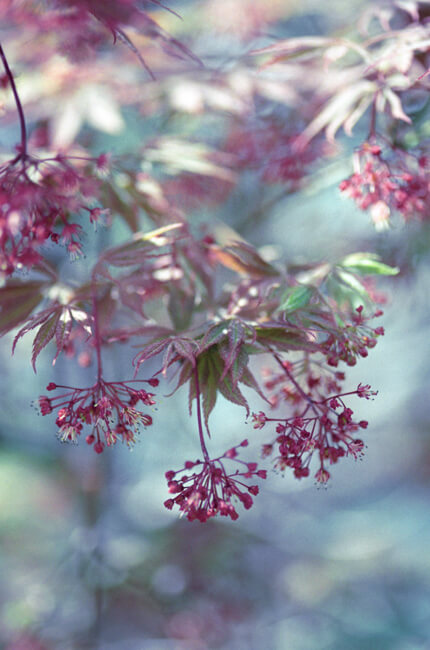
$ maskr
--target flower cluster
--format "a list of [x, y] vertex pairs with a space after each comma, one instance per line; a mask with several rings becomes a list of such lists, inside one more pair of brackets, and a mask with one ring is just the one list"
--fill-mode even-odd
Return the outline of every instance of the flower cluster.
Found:
[[[253, 504], [252, 496], [258, 495], [259, 489], [257, 485], [247, 485], [242, 479], [260, 478], [265, 479], [267, 475], [266, 470], [259, 470], [256, 462], [246, 462], [237, 458], [239, 448], [247, 446], [249, 441], [245, 440], [238, 445], [230, 449], [218, 458], [192, 461], [187, 461], [181, 470], [165, 472], [169, 493], [175, 496], [165, 501], [164, 506], [170, 510], [176, 505], [189, 521], [197, 520], [204, 522], [218, 514], [229, 517], [235, 521], [239, 516], [231, 499], [239, 501], [248, 510]], [[228, 473], [224, 465], [225, 460], [232, 460], [242, 465], [244, 469]], [[183, 473], [198, 467], [191, 474]]]
[[[129, 446], [135, 443], [135, 435], [138, 431], [140, 424], [146, 427], [152, 425], [152, 417], [135, 407], [140, 402], [147, 406], [155, 404], [153, 393], [149, 393], [143, 389], [135, 389], [129, 386], [130, 382], [107, 382], [100, 379], [93, 387], [83, 389], [57, 385], [52, 382], [46, 387], [49, 392], [60, 388], [69, 391], [55, 397], [41, 396], [38, 401], [39, 408], [42, 415], [47, 415], [57, 410], [56, 423], [58, 427], [58, 438], [64, 442], [76, 442], [86, 424], [91, 427], [91, 431], [86, 438], [86, 442], [90, 445], [94, 445], [95, 453], [101, 453], [106, 445], [113, 446], [119, 438]], [[144, 380], [152, 386], [158, 385], [158, 379]]]
[[381, 146], [365, 143], [355, 155], [355, 173], [341, 182], [339, 188], [347, 196], [354, 199], [359, 208], [363, 210], [370, 209], [371, 217], [377, 230], [381, 230], [388, 227], [390, 216], [393, 210], [399, 212], [407, 220], [417, 215], [421, 220], [428, 217], [430, 205], [430, 187], [429, 174], [430, 160], [425, 156], [417, 157], [410, 153], [400, 150], [395, 150], [389, 163], [382, 155]]
[[0, 273], [9, 277], [16, 269], [29, 268], [41, 261], [40, 247], [50, 241], [63, 244], [72, 258], [81, 255], [81, 245], [79, 239], [81, 228], [78, 224], [71, 221], [72, 215], [76, 215], [83, 210], [87, 211], [93, 221], [98, 216], [97, 208], [91, 208], [86, 205], [94, 201], [98, 192], [99, 184], [97, 177], [86, 169], [78, 170], [61, 156], [51, 159], [39, 160], [23, 155], [0, 166]]
[[362, 457], [364, 442], [358, 435], [359, 430], [367, 428], [368, 424], [366, 420], [356, 421], [352, 410], [344, 402], [344, 396], [356, 395], [361, 398], [370, 399], [377, 393], [368, 385], [359, 384], [356, 390], [342, 393], [340, 382], [345, 378], [343, 373], [332, 371], [325, 375], [312, 370], [309, 359], [304, 364], [283, 362], [284, 374], [272, 374], [266, 383], [266, 388], [276, 389], [275, 406], [279, 405], [281, 395], [293, 408], [292, 416], [285, 418], [271, 418], [261, 411], [253, 415], [254, 429], [261, 429], [271, 422], [276, 422], [276, 438], [270, 443], [263, 445], [263, 457], [272, 456], [276, 447], [278, 454], [274, 460], [275, 467], [281, 471], [291, 468], [296, 478], [302, 478], [310, 475], [310, 463], [315, 453], [319, 456], [319, 466], [314, 478], [319, 483], [326, 484], [330, 477], [326, 464], [333, 464], [345, 456]]
[[[363, 315], [363, 307], [359, 306], [356, 310], [352, 318], [352, 323], [346, 326], [340, 335], [329, 335], [322, 344], [322, 351], [326, 356], [328, 365], [334, 367], [338, 366], [339, 361], [345, 362], [348, 366], [352, 366], [356, 365], [357, 357], [368, 357], [368, 350], [376, 346], [378, 337], [384, 335], [384, 328], [380, 326], [373, 328], [367, 325], [367, 319]], [[380, 310], [377, 310], [372, 317], [380, 317], [384, 313]]]

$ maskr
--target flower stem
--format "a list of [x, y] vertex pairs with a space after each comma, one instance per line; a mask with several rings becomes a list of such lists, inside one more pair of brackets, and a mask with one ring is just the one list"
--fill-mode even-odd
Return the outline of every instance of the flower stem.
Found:
[[313, 403], [313, 400], [306, 394], [298, 383], [289, 371], [285, 366], [281, 359], [275, 353], [273, 355], [275, 359], [282, 369], [294, 386], [298, 392], [305, 401]]
[[24, 113], [16, 86], [15, 81], [2, 46], [0, 45], [0, 56], [13, 93], [18, 114], [20, 123], [21, 135], [21, 142], [19, 155], [11, 162], [15, 162], [27, 156], [27, 133]]
[[376, 105], [378, 94], [379, 93], [376, 93], [373, 99], [371, 107], [370, 122], [369, 129], [368, 140], [372, 140], [376, 135]]
[[94, 326], [94, 330], [93, 334], [95, 343], [97, 360], [97, 382], [100, 384], [102, 380], [102, 369], [101, 346], [101, 341], [99, 324], [98, 311], [96, 292], [96, 283], [95, 274], [93, 271], [92, 278], [91, 291], [93, 312]]
[[199, 436], [201, 447], [205, 460], [208, 461], [210, 460], [209, 454], [205, 443], [203, 430], [201, 409], [200, 398], [200, 390], [198, 374], [198, 365], [196, 360], [194, 372], [196, 391], [197, 413], [198, 426], [199, 432]]
[[277, 354], [273, 354], [274, 358], [283, 370], [286, 375], [301, 396], [309, 405], [304, 412], [306, 412], [310, 406], [315, 413], [319, 414], [317, 407], [317, 402], [310, 397], [301, 387], [298, 383], [293, 376], [285, 366], [282, 361]]

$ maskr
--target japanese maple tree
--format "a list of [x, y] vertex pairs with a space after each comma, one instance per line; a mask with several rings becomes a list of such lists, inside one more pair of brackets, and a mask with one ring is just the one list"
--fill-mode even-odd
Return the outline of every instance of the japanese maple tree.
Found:
[[[348, 369], [369, 354], [385, 331], [374, 319], [382, 315], [371, 275], [394, 275], [399, 271], [373, 254], [358, 250], [332, 262], [297, 264], [281, 255], [275, 262], [237, 232], [201, 218], [199, 212], [224, 204], [250, 176], [273, 202], [308, 185], [314, 172], [337, 159], [349, 144], [338, 132], [351, 136], [354, 128], [365, 136], [352, 153], [352, 173], [340, 183], [339, 191], [368, 213], [376, 229], [387, 229], [394, 220], [427, 222], [430, 208], [429, 151], [419, 120], [428, 103], [430, 28], [427, 2], [371, 3], [356, 26], [340, 34], [279, 39], [254, 48], [255, 34], [279, 15], [259, 2], [239, 26], [247, 53], [223, 69], [217, 68], [185, 38], [175, 38], [163, 24], [180, 24], [181, 3], [129, 0], [2, 0], [0, 57], [2, 62], [2, 129], [19, 130], [15, 147], [2, 142], [0, 174], [0, 333], [15, 331], [13, 349], [23, 336], [33, 336], [31, 363], [35, 371], [40, 352], [89, 368], [87, 386], [71, 386], [51, 381], [37, 403], [42, 415], [54, 415], [62, 443], [83, 441], [99, 455], [120, 442], [133, 445], [141, 428], [158, 426], [151, 408], [156, 402], [161, 380], [172, 380], [174, 391], [188, 387], [188, 409], [195, 418], [197, 456], [166, 472], [168, 509], [178, 508], [190, 520], [204, 521], [218, 514], [238, 519], [237, 505], [250, 508], [270, 467], [325, 486], [334, 466], [343, 457], [362, 457], [367, 422], [354, 414], [355, 405], [376, 395], [364, 377], [357, 387], [346, 387]], [[100, 131], [115, 135], [125, 127], [120, 108], [131, 108], [150, 124], [183, 112], [188, 122], [181, 135], [160, 132], [121, 151], [101, 151], [88, 133]], [[238, 443], [220, 455], [212, 456], [210, 417], [219, 395], [238, 406]], [[130, 343], [137, 350], [127, 378], [107, 376], [103, 363], [114, 345]], [[102, 241], [107, 228], [111, 229], [111, 242], [90, 265], [86, 256], [90, 241]], [[64, 275], [63, 260], [73, 258], [74, 277]], [[256, 447], [254, 460], [243, 459], [243, 450]], [[252, 436], [245, 433], [244, 414], [251, 419]], [[247, 225], [252, 227], [253, 207], [249, 204]], [[201, 128], [206, 116], [214, 129]]]

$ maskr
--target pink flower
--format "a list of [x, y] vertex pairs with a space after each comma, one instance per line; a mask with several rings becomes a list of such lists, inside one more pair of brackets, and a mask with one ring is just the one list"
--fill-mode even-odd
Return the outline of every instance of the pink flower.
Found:
[[94, 198], [99, 188], [99, 181], [94, 177], [90, 178], [93, 172], [89, 167], [82, 170], [75, 169], [65, 157], [58, 157], [54, 159], [35, 159], [24, 153], [20, 156], [0, 166], [0, 202], [3, 206], [0, 217], [0, 271], [5, 275], [10, 275], [17, 269], [30, 268], [41, 262], [40, 249], [48, 239], [56, 243], [60, 241], [65, 244], [70, 254], [75, 257], [81, 255], [81, 245], [78, 240], [82, 227], [72, 221], [72, 214], [77, 215], [84, 207], [90, 197]]
[[[277, 381], [272, 381], [271, 385], [281, 391], [286, 384], [292, 393], [294, 406], [293, 414], [285, 418], [270, 418], [276, 422], [276, 438], [269, 444], [263, 444], [262, 457], [270, 456], [277, 448], [278, 454], [274, 459], [274, 467], [283, 472], [289, 468], [293, 471], [294, 476], [299, 479], [309, 476], [313, 455], [318, 456], [321, 465], [316, 477], [319, 483], [327, 482], [329, 474], [323, 465], [337, 463], [342, 457], [349, 456], [356, 458], [363, 456], [364, 444], [357, 436], [357, 430], [368, 428], [365, 420], [355, 421], [353, 410], [343, 402], [346, 396], [353, 395], [369, 399], [377, 393], [368, 385], [359, 384], [355, 391], [341, 392], [340, 382], [344, 380], [344, 374], [331, 371], [321, 372], [322, 364], [318, 361], [313, 362], [307, 358], [306, 373], [301, 365], [285, 370], [284, 375], [277, 375]], [[313, 365], [319, 372], [318, 376], [312, 369]], [[356, 329], [353, 337], [357, 336]], [[361, 318], [361, 309], [358, 313]]]
[[367, 400], [371, 399], [375, 396], [377, 395], [377, 391], [372, 390], [370, 385], [366, 384], [367, 385], [363, 385], [360, 383], [357, 388], [357, 393], [358, 397], [367, 399]]
[[40, 411], [42, 415], [46, 415], [52, 413], [53, 410], [51, 400], [47, 397], [42, 395], [39, 399], [39, 405]]
[[370, 213], [373, 222], [377, 231], [384, 230], [388, 228], [389, 224], [390, 212], [391, 212], [389, 206], [384, 201], [380, 200], [371, 206]]
[[258, 414], [254, 413], [252, 414], [252, 418], [254, 425], [254, 429], [261, 429], [265, 426], [267, 419], [266, 414], [265, 416], [264, 412], [260, 411]]
[[42, 415], [46, 415], [58, 409], [56, 421], [59, 439], [64, 442], [77, 442], [78, 438], [86, 425], [92, 426], [92, 431], [86, 438], [87, 444], [93, 444], [96, 453], [101, 453], [105, 446], [114, 445], [119, 438], [129, 446], [135, 443], [135, 435], [141, 425], [145, 427], [152, 425], [152, 417], [131, 405], [135, 405], [140, 401], [146, 404], [154, 404], [153, 394], [141, 389], [136, 389], [130, 386], [130, 382], [107, 382], [100, 380], [93, 387], [83, 389], [64, 386], [58, 386], [52, 382], [48, 385], [47, 390], [64, 389], [68, 392], [52, 398], [43, 396], [39, 398], [39, 407]]
[[315, 474], [315, 478], [317, 482], [323, 485], [327, 484], [330, 478], [330, 473], [326, 470], [324, 468], [320, 468]]
[[[257, 463], [246, 463], [237, 458], [237, 449], [243, 445], [237, 445], [233, 450], [229, 449], [224, 455], [212, 460], [197, 461], [193, 463], [187, 462], [182, 470], [165, 472], [169, 493], [175, 496], [166, 500], [164, 504], [166, 508], [171, 510], [176, 504], [189, 521], [197, 520], [203, 522], [217, 515], [228, 516], [235, 521], [239, 516], [232, 501], [239, 501], [247, 510], [254, 504], [251, 495], [256, 496], [259, 491], [258, 486], [254, 485], [248, 486], [242, 480], [254, 477], [266, 479], [266, 470], [258, 470]], [[236, 470], [232, 473], [227, 473], [223, 460], [229, 460], [244, 465], [245, 471]], [[193, 467], [198, 468], [191, 475], [183, 473], [187, 470]]]
[[382, 157], [382, 152], [379, 146], [364, 143], [360, 150], [355, 153], [356, 172], [340, 183], [339, 188], [345, 195], [353, 199], [362, 210], [370, 209], [370, 214], [376, 229], [381, 231], [389, 226], [390, 217], [393, 211], [398, 211], [407, 221], [415, 216], [422, 220], [428, 218], [430, 202], [429, 162], [426, 157], [420, 157], [398, 148], [387, 152], [386, 157]]

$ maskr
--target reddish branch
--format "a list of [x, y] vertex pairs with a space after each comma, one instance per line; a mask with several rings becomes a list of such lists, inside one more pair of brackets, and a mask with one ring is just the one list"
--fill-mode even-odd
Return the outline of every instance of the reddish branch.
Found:
[[0, 43], [0, 57], [2, 60], [3, 65], [13, 93], [18, 114], [20, 123], [21, 137], [21, 141], [19, 154], [16, 157], [11, 163], [12, 164], [27, 156], [27, 133], [24, 113], [15, 82], [14, 77], [8, 63], [8, 62], [4, 51]]

